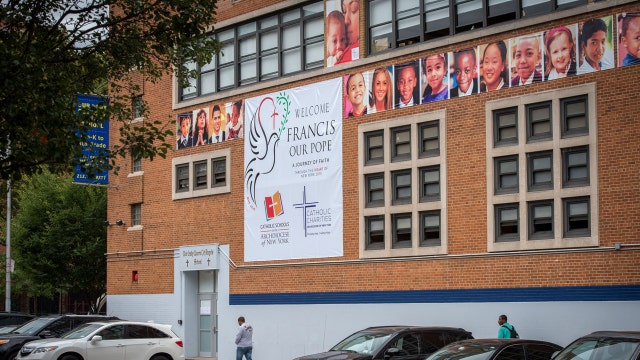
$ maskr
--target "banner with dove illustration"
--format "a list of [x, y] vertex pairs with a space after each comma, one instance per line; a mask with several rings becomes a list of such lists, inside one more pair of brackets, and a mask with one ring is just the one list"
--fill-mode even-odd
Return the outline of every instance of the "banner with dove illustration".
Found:
[[244, 261], [258, 261], [334, 257], [343, 256], [342, 125], [342, 81], [338, 78], [314, 84], [255, 97], [245, 101], [244, 198]]

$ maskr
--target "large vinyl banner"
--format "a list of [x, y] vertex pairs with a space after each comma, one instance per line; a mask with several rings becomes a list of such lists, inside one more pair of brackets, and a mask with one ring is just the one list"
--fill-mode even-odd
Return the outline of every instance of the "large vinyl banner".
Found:
[[343, 256], [342, 157], [342, 86], [340, 78], [249, 99], [245, 103], [245, 139], [244, 208], [245, 222], [244, 237], [245, 261], [260, 261]]

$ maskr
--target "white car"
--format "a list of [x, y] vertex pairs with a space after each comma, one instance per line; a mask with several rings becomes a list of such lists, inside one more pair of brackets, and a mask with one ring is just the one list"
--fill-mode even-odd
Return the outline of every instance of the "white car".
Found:
[[57, 360], [185, 360], [183, 341], [171, 330], [171, 326], [162, 324], [118, 320], [117, 321], [92, 322], [83, 325], [65, 334], [60, 338], [55, 338], [31, 341], [23, 346], [16, 359], [34, 360], [38, 359]]

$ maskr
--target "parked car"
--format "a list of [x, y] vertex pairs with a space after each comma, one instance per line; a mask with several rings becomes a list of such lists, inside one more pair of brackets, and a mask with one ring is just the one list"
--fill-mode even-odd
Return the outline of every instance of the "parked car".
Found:
[[34, 360], [52, 360], [56, 359], [75, 360], [111, 360], [115, 359], [128, 360], [185, 360], [183, 341], [171, 330], [171, 325], [152, 323], [125, 321], [99, 321], [85, 324], [67, 333], [58, 339], [46, 339], [32, 341], [23, 346], [18, 355], [17, 359]]
[[16, 325], [20, 325], [36, 317], [30, 314], [23, 313], [17, 312], [0, 312], [0, 326], [5, 327], [3, 326]]
[[0, 329], [0, 334], [4, 334], [9, 333], [21, 325], [7, 325], [5, 326], [1, 326]]
[[598, 331], [581, 337], [575, 340], [554, 357], [554, 360], [640, 360], [640, 332], [622, 331]]
[[15, 359], [22, 346], [27, 342], [44, 338], [58, 337], [70, 330], [88, 322], [109, 319], [118, 319], [115, 317], [109, 317], [98, 315], [81, 315], [65, 314], [63, 315], [53, 315], [38, 317], [27, 322], [6, 334], [0, 334], [0, 360], [11, 360]]
[[295, 360], [379, 360], [391, 358], [396, 356], [402, 360], [424, 359], [427, 355], [448, 344], [463, 339], [472, 339], [472, 333], [461, 328], [443, 327], [396, 326], [383, 326], [379, 327], [372, 327], [356, 332], [343, 340], [326, 352], [299, 357]]
[[482, 360], [550, 360], [555, 352], [563, 348], [559, 345], [545, 341], [509, 338], [503, 339], [481, 339], [465, 340], [450, 344], [438, 350], [427, 358], [429, 360], [461, 360], [465, 359]]

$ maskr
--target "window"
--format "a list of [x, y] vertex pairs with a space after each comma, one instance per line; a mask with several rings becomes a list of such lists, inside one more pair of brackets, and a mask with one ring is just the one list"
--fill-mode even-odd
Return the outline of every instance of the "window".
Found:
[[383, 163], [384, 159], [384, 152], [383, 131], [376, 131], [374, 132], [365, 134], [366, 158], [366, 163], [367, 165]]
[[200, 161], [195, 163], [194, 164], [194, 189], [201, 189], [207, 187], [207, 161]]
[[384, 173], [378, 173], [374, 174], [370, 174], [366, 176], [366, 190], [367, 194], [366, 205], [368, 207], [375, 207], [384, 206]]
[[102, 330], [98, 333], [96, 334], [102, 336], [102, 340], [116, 340], [123, 339], [124, 337], [124, 325], [116, 325], [108, 327]]
[[534, 104], [526, 106], [527, 122], [527, 139], [529, 142], [544, 139], [550, 139], [552, 135], [551, 108], [551, 102], [543, 102], [545, 103]]
[[420, 212], [420, 225], [421, 231], [420, 246], [437, 246], [441, 245], [440, 232], [441, 234], [440, 227], [441, 227], [440, 220], [440, 213], [439, 209], [434, 211]]
[[504, 109], [494, 112], [494, 146], [500, 146], [517, 144], [518, 140], [517, 133], [518, 133], [517, 122], [517, 108], [512, 108], [510, 109]]
[[589, 184], [589, 157], [588, 146], [562, 149], [563, 173], [563, 187], [567, 187], [584, 186]]
[[385, 244], [384, 231], [384, 216], [373, 216], [366, 218], [366, 235], [367, 239], [366, 244], [366, 248], [370, 250], [373, 249], [384, 249]]
[[440, 169], [439, 164], [435, 166], [426, 167], [420, 169], [420, 181], [421, 185], [420, 200], [422, 202], [432, 201], [436, 201], [440, 200]]
[[518, 192], [518, 156], [507, 156], [494, 159], [495, 165], [494, 167], [496, 172], [495, 177], [496, 182], [495, 189], [496, 194], [501, 194]]
[[587, 4], [588, 0], [432, 0], [367, 0], [368, 53], [376, 53], [438, 38], [452, 35], [517, 19], [550, 13], [558, 9], [563, 9], [577, 6], [583, 4]]
[[137, 204], [132, 204], [131, 207], [131, 222], [132, 226], [137, 226], [141, 225], [141, 204], [139, 203]]
[[172, 175], [174, 187], [172, 197], [173, 200], [185, 199], [195, 197], [221, 194], [230, 192], [230, 183], [226, 180], [230, 178], [230, 148], [207, 152], [172, 159], [174, 171]]
[[564, 199], [563, 203], [564, 216], [563, 220], [564, 226], [564, 237], [581, 237], [590, 235], [590, 205], [589, 198], [585, 197], [580, 197], [578, 198], [572, 198]]
[[553, 151], [542, 151], [544, 152], [539, 152], [527, 154], [527, 161], [528, 169], [527, 173], [528, 179], [528, 190], [531, 191], [553, 189]]
[[226, 185], [226, 158], [217, 158], [212, 160], [212, 180], [211, 187], [220, 187]]
[[561, 100], [561, 113], [563, 137], [567, 137], [588, 134], [589, 130], [588, 108], [587, 99], [585, 96], [579, 96], [576, 97]]
[[360, 257], [368, 258], [447, 254], [447, 212], [445, 207], [447, 190], [442, 184], [446, 183], [446, 140], [444, 130], [439, 126], [440, 120], [446, 116], [445, 110], [415, 114], [395, 119], [359, 124], [358, 131], [360, 142], [359, 160], [360, 216]]
[[181, 164], [176, 167], [176, 192], [184, 192], [189, 191], [189, 164]]
[[411, 132], [410, 127], [403, 126], [405, 127], [396, 128], [391, 130], [392, 134], [392, 161], [399, 161], [406, 160], [411, 158]]
[[425, 123], [419, 124], [420, 144], [420, 157], [438, 156], [440, 151], [439, 142], [439, 121], [436, 120]]
[[553, 212], [553, 200], [546, 201], [530, 202], [528, 206], [529, 217], [528, 215], [529, 225], [529, 239], [533, 240], [540, 239], [550, 239], [554, 237], [553, 222], [554, 217]]
[[412, 185], [411, 184], [411, 170], [403, 170], [392, 173], [393, 189], [393, 204], [403, 204], [410, 203], [412, 199], [411, 198]]
[[142, 95], [137, 95], [139, 96], [133, 96], [132, 99], [132, 110], [133, 120], [138, 119], [143, 117], [144, 111], [144, 104], [143, 100]]
[[402, 214], [396, 214], [392, 215], [393, 235], [393, 242], [392, 246], [395, 248], [408, 248], [412, 246], [412, 233], [411, 222], [412, 222], [410, 213], [404, 213]]
[[[487, 251], [509, 251], [591, 247], [599, 245], [597, 163], [589, 154], [597, 151], [596, 115], [595, 106], [596, 87], [593, 82], [577, 86], [486, 102], [486, 130], [487, 182]], [[526, 136], [527, 142], [519, 141], [501, 146], [499, 133], [509, 128], [521, 138]], [[507, 121], [508, 126], [501, 127], [497, 118], [509, 113], [514, 114], [515, 123]], [[501, 139], [510, 139], [514, 136], [505, 136]], [[525, 114], [518, 118], [515, 114]], [[519, 186], [526, 183], [526, 188]]]
[[496, 232], [496, 242], [507, 241], [515, 241], [519, 240], [519, 211], [518, 204], [504, 204], [495, 206]]
[[138, 172], [142, 171], [142, 161], [140, 157], [139, 156], [136, 156], [132, 157], [132, 172]]
[[287, 75], [322, 67], [324, 63], [324, 1], [316, 1], [297, 7], [288, 9], [278, 14], [272, 14], [224, 29], [210, 35], [223, 44], [222, 51], [200, 68], [194, 63], [184, 64], [189, 68], [199, 72], [198, 78], [191, 80], [189, 86], [181, 89], [180, 100], [186, 100]]

